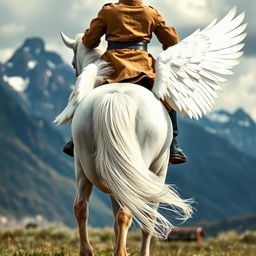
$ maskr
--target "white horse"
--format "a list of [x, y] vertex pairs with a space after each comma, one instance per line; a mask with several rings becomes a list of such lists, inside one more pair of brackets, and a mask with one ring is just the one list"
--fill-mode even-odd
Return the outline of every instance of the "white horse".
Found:
[[142, 228], [142, 241], [141, 256], [148, 256], [151, 236], [166, 237], [172, 226], [170, 222], [157, 211], [157, 204], [161, 203], [170, 205], [173, 212], [177, 213], [182, 220], [188, 219], [192, 212], [189, 200], [182, 200], [172, 187], [164, 184], [167, 172], [170, 144], [172, 140], [172, 125], [165, 107], [150, 91], [136, 84], [118, 83], [96, 87], [109, 72], [107, 63], [97, 60], [101, 57], [98, 50], [88, 50], [82, 44], [80, 39], [72, 40], [62, 35], [64, 43], [76, 52], [74, 59], [76, 70], [79, 75], [74, 89], [70, 97], [68, 107], [56, 118], [55, 123], [60, 125], [72, 121], [72, 134], [74, 142], [74, 148], [77, 194], [74, 205], [75, 214], [77, 219], [80, 235], [80, 255], [93, 255], [92, 248], [89, 242], [87, 231], [88, 203], [93, 185], [105, 193], [110, 194], [112, 202], [115, 222], [114, 222], [116, 241], [114, 256], [127, 255], [126, 248], [126, 235], [132, 221], [132, 215]]
[[86, 224], [88, 216], [88, 203], [93, 185], [111, 196], [115, 221], [114, 225], [116, 238], [114, 256], [126, 256], [126, 237], [133, 218], [138, 222], [142, 229], [142, 244], [140, 256], [149, 256], [150, 239], [152, 235], [165, 238], [173, 225], [157, 211], [157, 206], [163, 204], [176, 214], [183, 220], [190, 218], [192, 213], [191, 200], [182, 200], [171, 186], [164, 184], [167, 171], [169, 155], [169, 149], [172, 138], [172, 125], [165, 108], [159, 99], [166, 100], [177, 112], [196, 118], [200, 117], [212, 107], [216, 93], [220, 88], [218, 84], [224, 80], [220, 75], [232, 73], [228, 70], [238, 63], [236, 60], [242, 53], [238, 51], [244, 46], [240, 43], [246, 35], [242, 33], [247, 25], [240, 25], [244, 17], [244, 12], [235, 18], [236, 9], [234, 8], [219, 22], [213, 21], [206, 29], [196, 32], [176, 45], [159, 54], [156, 65], [157, 75], [153, 89], [153, 93], [139, 85], [124, 83], [118, 83], [99, 86], [106, 77], [110, 71], [108, 64], [100, 60], [101, 53], [97, 50], [88, 50], [82, 44], [80, 38], [73, 40], [62, 34], [63, 41], [70, 48], [74, 50], [74, 64], [78, 78], [66, 108], [55, 120], [56, 124], [61, 125], [72, 121], [72, 133], [75, 149], [75, 163], [77, 191], [74, 207], [80, 234], [80, 255], [93, 255], [92, 247], [89, 243]]

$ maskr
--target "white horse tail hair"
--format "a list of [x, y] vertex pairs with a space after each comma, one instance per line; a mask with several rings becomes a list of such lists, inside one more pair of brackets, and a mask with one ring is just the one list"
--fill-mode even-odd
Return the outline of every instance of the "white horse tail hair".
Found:
[[96, 166], [102, 181], [108, 188], [121, 207], [125, 207], [130, 210], [134, 218], [143, 229], [155, 236], [159, 238], [166, 238], [170, 230], [173, 226], [162, 214], [157, 211], [158, 204], [163, 208], [171, 211], [178, 215], [179, 219], [184, 221], [192, 216], [191, 200], [183, 200], [171, 186], [165, 184], [154, 174], [147, 169], [143, 160], [139, 144], [136, 138], [135, 128], [137, 111], [130, 97], [124, 93], [120, 92], [113, 92], [103, 96], [93, 114], [93, 131], [95, 139], [96, 151]]

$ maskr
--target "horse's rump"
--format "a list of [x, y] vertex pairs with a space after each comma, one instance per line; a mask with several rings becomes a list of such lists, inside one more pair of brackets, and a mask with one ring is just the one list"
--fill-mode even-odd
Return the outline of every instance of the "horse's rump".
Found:
[[[155, 161], [161, 158], [161, 154], [166, 155], [164, 159], [155, 170], [159, 170], [164, 167], [166, 169], [168, 158], [168, 148], [170, 141], [168, 131], [170, 122], [161, 104], [150, 92], [145, 89], [135, 85], [123, 84], [114, 84], [97, 88], [90, 93], [81, 103], [78, 107], [73, 120], [73, 133], [75, 141], [76, 155], [81, 163], [85, 172], [86, 176], [95, 180], [92, 176], [94, 175], [100, 178], [105, 187], [107, 187], [111, 193], [122, 207], [127, 207], [141, 226], [143, 228], [156, 236], [165, 236], [172, 224], [159, 213], [156, 206], [157, 203], [166, 203], [183, 211], [185, 215], [189, 215], [190, 209], [186, 202], [181, 199], [172, 188], [167, 185], [158, 177], [153, 173], [149, 171], [149, 166]], [[84, 132], [88, 134], [84, 137], [91, 138], [90, 144], [92, 148], [88, 150], [88, 142], [76, 140], [83, 137], [79, 134]], [[87, 155], [84, 159], [83, 151], [87, 146], [87, 151], [92, 151], [96, 154], [89, 160]], [[83, 118], [82, 113], [87, 113], [86, 116], [92, 116], [88, 121], [93, 123], [88, 126]], [[88, 169], [88, 165], [93, 167]], [[179, 210], [173, 210], [177, 213]], [[155, 217], [157, 220], [155, 226]]]

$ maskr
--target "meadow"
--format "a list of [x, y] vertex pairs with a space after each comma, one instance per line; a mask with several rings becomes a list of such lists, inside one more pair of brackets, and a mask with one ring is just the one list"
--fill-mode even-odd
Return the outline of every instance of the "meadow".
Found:
[[[78, 255], [78, 247], [79, 239], [77, 230], [70, 229], [65, 227], [50, 226], [42, 228], [37, 227], [23, 228], [0, 229], [0, 256], [69, 256]], [[170, 242], [153, 239], [151, 245], [151, 256], [256, 256], [256, 232], [249, 231], [238, 235], [235, 231], [230, 231], [225, 233], [220, 233], [216, 238], [209, 238], [200, 243], [192, 242]], [[94, 248], [95, 256], [111, 256], [114, 240], [113, 230], [111, 228], [99, 229], [93, 229], [89, 230], [90, 240]], [[140, 241], [140, 232], [131, 231], [128, 237], [128, 252], [130, 256], [135, 256], [139, 255]]]

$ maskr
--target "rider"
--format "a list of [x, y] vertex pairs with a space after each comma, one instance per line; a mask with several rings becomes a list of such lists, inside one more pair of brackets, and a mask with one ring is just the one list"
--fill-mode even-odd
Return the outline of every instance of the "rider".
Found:
[[[99, 12], [97, 17], [90, 23], [90, 28], [85, 31], [82, 41], [85, 46], [90, 49], [97, 47], [100, 43], [100, 39], [104, 34], [108, 43], [107, 51], [103, 54], [102, 59], [112, 64], [114, 71], [107, 80], [106, 83], [125, 82], [133, 83], [141, 85], [151, 90], [152, 88], [155, 76], [155, 61], [151, 55], [147, 52], [147, 44], [149, 43], [153, 32], [162, 45], [163, 50], [178, 43], [179, 39], [177, 34], [174, 28], [168, 27], [162, 17], [157, 10], [152, 7], [144, 5], [142, 0], [119, 0], [118, 3], [105, 4]], [[176, 112], [172, 109], [169, 113], [173, 126], [173, 140], [171, 145], [170, 162], [174, 164], [186, 162], [187, 158], [180, 148], [178, 147], [176, 138], [178, 135]]]

